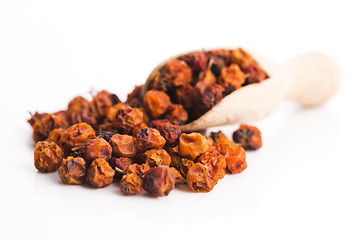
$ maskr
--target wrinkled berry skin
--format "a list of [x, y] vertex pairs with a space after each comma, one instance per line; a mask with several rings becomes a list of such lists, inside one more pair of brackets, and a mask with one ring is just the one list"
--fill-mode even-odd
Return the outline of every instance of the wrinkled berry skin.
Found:
[[137, 134], [144, 128], [149, 127], [144, 123], [142, 123], [137, 125], [133, 128], [132, 132], [132, 136], [135, 137], [136, 137]]
[[129, 105], [121, 103], [119, 103], [114, 106], [110, 108], [107, 114], [106, 119], [107, 122], [111, 122], [112, 126], [121, 133], [128, 134], [130, 134], [133, 128], [137, 125], [143, 122], [143, 114], [139, 109], [130, 107]]
[[245, 83], [245, 76], [238, 65], [236, 64], [232, 64], [228, 67], [224, 67], [221, 71], [221, 73], [218, 82], [225, 90], [223, 93], [228, 94], [235, 90], [240, 89], [241, 85]]
[[158, 118], [166, 112], [169, 107], [171, 103], [169, 96], [164, 92], [156, 90], [150, 90], [145, 93], [143, 100], [144, 105], [149, 114], [154, 118]]
[[80, 96], [77, 96], [69, 102], [68, 107], [66, 111], [66, 115], [68, 120], [71, 124], [81, 123], [83, 122], [88, 124], [92, 126], [95, 126], [97, 122], [96, 120], [95, 113], [94, 109], [91, 106], [90, 102], [86, 99]]
[[199, 156], [204, 153], [209, 149], [209, 145], [207, 139], [202, 135], [196, 132], [188, 134], [182, 133], [179, 139], [179, 154], [191, 160], [193, 160]]
[[129, 135], [124, 135], [116, 134], [111, 137], [110, 142], [111, 145], [113, 150], [113, 154], [120, 157], [131, 157], [135, 156], [136, 152], [134, 139], [133, 137]]
[[62, 146], [63, 145], [62, 140], [63, 137], [62, 137], [65, 132], [65, 129], [61, 128], [55, 128], [57, 129], [53, 129], [49, 134], [48, 139], [47, 137], [46, 141], [51, 142], [55, 142], [58, 146]]
[[244, 124], [241, 124], [239, 129], [236, 130], [233, 134], [233, 138], [234, 142], [239, 143], [244, 149], [249, 150], [254, 150], [259, 149], [262, 145], [262, 139], [260, 130], [256, 127]]
[[104, 117], [105, 118], [110, 108], [114, 105], [120, 102], [119, 98], [115, 94], [111, 94], [110, 92], [104, 90], [99, 92], [93, 97], [93, 99], [91, 103], [90, 103], [92, 108], [95, 112], [96, 118], [101, 121]]
[[52, 142], [43, 141], [39, 141], [36, 145], [34, 152], [34, 164], [35, 168], [39, 170], [41, 172], [52, 172], [57, 170], [62, 159], [64, 155], [64, 154], [62, 150], [56, 143]]
[[106, 186], [110, 184], [113, 180], [115, 173], [115, 172], [111, 167], [107, 161], [101, 158], [98, 158], [93, 161], [87, 171], [87, 178], [89, 182], [93, 187], [97, 188], [101, 188]]
[[231, 149], [235, 146], [234, 145], [232, 141], [226, 137], [226, 135], [221, 131], [217, 132], [212, 132], [210, 135], [214, 142], [212, 147], [224, 155]]
[[128, 174], [133, 173], [139, 176], [143, 176], [143, 174], [147, 172], [150, 168], [150, 166], [146, 164], [142, 164], [140, 165], [135, 163], [131, 165], [127, 168], [127, 172]]
[[208, 170], [210, 174], [213, 179], [222, 179], [225, 175], [226, 161], [225, 156], [214, 149], [213, 149], [206, 152], [202, 155], [199, 157], [198, 162], [199, 162], [208, 167]]
[[171, 86], [176, 87], [182, 86], [186, 84], [190, 84], [192, 79], [192, 73], [191, 69], [187, 64], [185, 61], [177, 59], [171, 59], [165, 66], [161, 71], [160, 79], [165, 79]]
[[173, 104], [171, 105], [170, 105], [167, 111], [163, 117], [164, 118], [170, 121], [172, 124], [179, 125], [186, 123], [188, 119], [188, 113], [181, 104]]
[[213, 188], [217, 181], [212, 178], [208, 170], [207, 166], [204, 165], [200, 163], [196, 163], [189, 169], [186, 176], [187, 182], [188, 185], [191, 190], [195, 192], [210, 192]]
[[175, 180], [176, 178], [175, 182], [176, 186], [178, 184], [182, 184], [186, 182], [181, 173], [175, 168], [174, 167], [170, 167], [170, 169], [174, 172], [175, 176]]
[[145, 191], [154, 196], [157, 197], [167, 196], [170, 192], [175, 186], [176, 178], [174, 172], [167, 166], [159, 166], [150, 169], [146, 173], [143, 180], [143, 186]]
[[243, 171], [247, 168], [246, 155], [246, 154], [245, 150], [241, 147], [235, 147], [230, 149], [226, 152], [225, 157], [228, 171], [233, 174], [239, 173]]
[[199, 72], [205, 70], [206, 66], [207, 66], [208, 58], [204, 52], [200, 51], [194, 51], [196, 52], [191, 52], [180, 57], [179, 59], [185, 61], [189, 67], [190, 67], [193, 72]]
[[250, 55], [241, 48], [237, 48], [239, 49], [232, 50], [231, 53], [231, 62], [237, 64], [242, 68], [243, 65], [246, 64], [254, 62], [254, 61], [251, 55]]
[[95, 137], [95, 132], [93, 128], [89, 125], [85, 123], [79, 123], [71, 126], [67, 129], [63, 135], [63, 139], [61, 141], [64, 143], [65, 151], [68, 151], [72, 149], [72, 148], [84, 146], [89, 140]]
[[184, 158], [182, 158], [181, 161], [179, 168], [180, 172], [182, 175], [182, 176], [186, 177], [188, 170], [195, 164], [194, 161]]
[[157, 129], [145, 127], [146, 128], [142, 128], [139, 132], [137, 132], [135, 136], [136, 148], [138, 152], [143, 152], [149, 149], [156, 148], [161, 148], [165, 145], [166, 141], [164, 137], [162, 137], [160, 133]]
[[60, 128], [64, 128], [68, 126], [68, 122], [66, 118], [65, 111], [60, 111], [58, 112], [53, 114], [49, 114], [45, 113], [43, 114], [35, 113], [28, 121], [31, 125], [33, 129], [33, 139], [36, 141], [42, 141], [46, 139], [49, 135], [49, 134], [53, 129]]
[[151, 167], [162, 165], [164, 165], [169, 166], [171, 162], [171, 158], [169, 154], [163, 149], [153, 149], [146, 151], [144, 154], [145, 162]]
[[138, 85], [140, 86], [135, 86], [132, 92], [127, 95], [127, 99], [125, 103], [128, 104], [133, 107], [138, 107], [142, 105], [141, 101], [140, 100], [141, 98], [144, 85]]
[[243, 64], [242, 68], [241, 68], [244, 73], [248, 75], [248, 76], [245, 83], [246, 84], [258, 83], [261, 82], [266, 79], [267, 76], [265, 72], [257, 63], [253, 62], [251, 63]]
[[123, 176], [120, 182], [120, 188], [123, 193], [127, 195], [132, 195], [140, 193], [143, 189], [143, 179], [134, 173], [130, 173]]
[[217, 78], [219, 76], [223, 68], [230, 65], [230, 51], [225, 49], [219, 49], [217, 50], [209, 51], [208, 53], [210, 56], [209, 64], [211, 68], [211, 70]]
[[118, 133], [118, 131], [116, 130], [102, 130], [104, 131], [100, 131], [97, 135], [97, 137], [103, 138], [104, 139], [109, 142], [112, 136]]
[[90, 164], [94, 159], [101, 158], [107, 161], [110, 159], [112, 152], [112, 147], [105, 139], [97, 137], [90, 140], [86, 143], [85, 153], [85, 157], [86, 161]]
[[132, 159], [124, 157], [112, 157], [109, 161], [110, 166], [115, 170], [116, 174], [115, 176], [117, 177], [121, 177], [128, 172], [127, 171], [127, 170], [129, 166], [133, 164], [133, 163]]
[[175, 102], [178, 104], [182, 105], [187, 111], [191, 110], [193, 103], [193, 86], [189, 85], [191, 84], [186, 84], [186, 85], [176, 88], [175, 91], [174, 96], [175, 94]]
[[69, 184], [81, 184], [85, 181], [86, 177], [86, 163], [84, 159], [80, 157], [75, 158], [71, 156], [67, 157], [69, 158], [64, 158], [61, 163], [58, 172], [60, 178], [64, 183]]
[[224, 88], [217, 84], [208, 83], [201, 81], [195, 85], [194, 90], [194, 97], [193, 95], [194, 103], [194, 108], [193, 113], [196, 117], [197, 118], [201, 116], [212, 108], [218, 103], [222, 100], [222, 93], [224, 90]]
[[157, 120], [155, 120], [150, 123], [150, 127], [157, 129], [164, 138], [165, 138], [166, 142], [166, 146], [171, 147], [178, 145], [180, 134], [181, 136], [181, 131], [179, 126], [177, 125], [172, 124], [169, 120], [165, 119]]

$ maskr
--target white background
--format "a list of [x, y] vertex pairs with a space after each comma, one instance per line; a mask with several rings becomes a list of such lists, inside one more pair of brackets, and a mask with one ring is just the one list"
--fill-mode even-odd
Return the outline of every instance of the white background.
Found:
[[[359, 71], [360, 40], [359, 33], [360, 13], [356, 1], [183, 1], [131, 1], [31, 1], [1, 0], [0, 5], [0, 129], [1, 164], [0, 169], [0, 239], [228, 239], [360, 239], [360, 220], [359, 93], [360, 84]], [[155, 199], [144, 195], [129, 197], [122, 195], [117, 185], [97, 190], [80, 186], [64, 186], [56, 174], [39, 174], [33, 166], [33, 143], [31, 139], [31, 128], [27, 125], [28, 111], [53, 112], [65, 108], [69, 100], [77, 95], [90, 96], [89, 91], [105, 89], [117, 93], [123, 100], [134, 85], [143, 83], [154, 66], [166, 58], [184, 51], [219, 46], [247, 46], [278, 62], [304, 53], [319, 52], [331, 56], [340, 65], [343, 83], [337, 95], [326, 104], [316, 109], [304, 109], [292, 103], [283, 102], [271, 116], [255, 125], [262, 129], [264, 146], [260, 151], [248, 153], [248, 169], [239, 175], [228, 175], [209, 193], [197, 194], [177, 189], [167, 197]], [[236, 126], [222, 128], [229, 135]]]

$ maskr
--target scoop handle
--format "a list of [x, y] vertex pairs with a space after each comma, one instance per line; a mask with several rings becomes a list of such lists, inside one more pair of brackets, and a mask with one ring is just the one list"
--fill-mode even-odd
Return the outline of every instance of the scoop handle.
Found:
[[299, 103], [305, 107], [314, 107], [322, 104], [328, 100], [336, 93], [339, 88], [340, 82], [340, 73], [339, 68], [333, 60], [327, 56], [320, 54], [312, 53], [314, 54], [309, 54], [301, 55], [292, 59], [282, 62], [280, 66], [281, 66], [284, 76], [285, 98]]

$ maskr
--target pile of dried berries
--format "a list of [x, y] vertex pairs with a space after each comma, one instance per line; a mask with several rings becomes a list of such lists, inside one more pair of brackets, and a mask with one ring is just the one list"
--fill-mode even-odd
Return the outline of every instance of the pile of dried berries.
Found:
[[[228, 50], [222, 49], [210, 51], [202, 51], [192, 52], [171, 60], [150, 76], [146, 89], [155, 90], [146, 93], [144, 97], [145, 101], [141, 101], [141, 94], [143, 86], [137, 86], [128, 98], [127, 103], [135, 107], [145, 107], [153, 118], [164, 118], [168, 119], [175, 124], [181, 124], [192, 121], [198, 118], [208, 111], [223, 99], [227, 95], [245, 85], [261, 82], [269, 77], [265, 72], [247, 52], [240, 48], [233, 50]], [[166, 92], [166, 94], [161, 94], [156, 91]]]
[[37, 142], [34, 152], [34, 165], [41, 172], [50, 172], [57, 171], [61, 180], [68, 184], [82, 184], [87, 182], [96, 188], [103, 188], [118, 178], [121, 191], [125, 194], [137, 194], [144, 190], [155, 197], [167, 196], [176, 185], [185, 184], [194, 192], [209, 192], [226, 173], [240, 173], [247, 168], [245, 149], [257, 149], [262, 146], [261, 133], [255, 126], [243, 125], [233, 133], [234, 142], [230, 140], [220, 131], [207, 137], [197, 132], [182, 133], [179, 126], [202, 115], [220, 101], [226, 95], [244, 85], [264, 80], [267, 76], [251, 57], [241, 49], [232, 51], [224, 50], [190, 53], [168, 62], [154, 77], [150, 82], [150, 89], [143, 94], [142, 87], [136, 87], [123, 104], [115, 94], [104, 91], [98, 92], [91, 101], [79, 96], [70, 101], [66, 110], [53, 113], [34, 113], [28, 121], [33, 129], [33, 139]]

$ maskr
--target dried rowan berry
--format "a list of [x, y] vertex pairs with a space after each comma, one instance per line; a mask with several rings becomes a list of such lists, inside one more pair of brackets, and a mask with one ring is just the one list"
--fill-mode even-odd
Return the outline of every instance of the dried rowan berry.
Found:
[[227, 165], [227, 169], [228, 169], [230, 173], [234, 174], [235, 173], [239, 173], [246, 169], [247, 167], [246, 159], [246, 155], [245, 151], [242, 147], [238, 146], [240, 147], [234, 147], [228, 150], [226, 154], [225, 153], [225, 157]]
[[173, 59], [168, 62], [161, 71], [160, 74], [160, 78], [165, 79], [170, 84], [174, 87], [178, 87], [186, 84], [190, 84], [192, 77], [192, 73], [191, 68], [187, 65], [185, 61], [177, 59]]
[[232, 148], [234, 147], [234, 145], [232, 141], [228, 139], [222, 131], [220, 131], [216, 133], [214, 132], [212, 132], [210, 136], [214, 141], [214, 146], [213, 144], [214, 149], [215, 149], [224, 155]]
[[83, 146], [91, 139], [95, 137], [95, 132], [93, 128], [89, 125], [85, 123], [79, 123], [71, 126], [66, 130], [62, 137], [63, 137], [62, 142], [64, 143], [66, 151], [68, 151], [76, 147]]
[[224, 67], [221, 71], [220, 78], [219, 76], [218, 83], [222, 86], [223, 86], [225, 90], [225, 94], [228, 94], [237, 89], [241, 87], [241, 85], [245, 83], [245, 76], [243, 72], [242, 72], [237, 64], [232, 64], [228, 67]]
[[195, 192], [210, 192], [213, 188], [216, 183], [217, 183], [216, 180], [212, 179], [207, 167], [207, 166], [204, 165], [200, 163], [195, 163], [188, 171], [186, 177], [187, 183], [191, 190]]
[[194, 90], [194, 109], [193, 114], [197, 117], [199, 117], [208, 111], [218, 103], [222, 100], [222, 93], [225, 89], [223, 87], [217, 84], [205, 83], [207, 82], [200, 81], [195, 85]]
[[[53, 115], [53, 119], [49, 119], [49, 120], [51, 123], [53, 125], [51, 130], [57, 128], [64, 128], [69, 126], [69, 123], [67, 119], [66, 112], [67, 111], [62, 110], [49, 115]], [[44, 123], [46, 123], [47, 119], [47, 117], [44, 118]], [[49, 123], [48, 125], [50, 125]]]
[[66, 111], [66, 115], [68, 120], [71, 124], [81, 123], [83, 122], [88, 124], [94, 127], [97, 123], [94, 110], [93, 110], [89, 101], [84, 98], [80, 96], [73, 98], [69, 103]]
[[150, 117], [147, 112], [145, 108], [143, 107], [139, 108], [136, 109], [140, 110], [143, 114], [143, 123], [148, 124], [150, 121]]
[[67, 157], [69, 158], [64, 158], [61, 162], [58, 172], [60, 178], [64, 183], [71, 184], [81, 184], [85, 181], [86, 177], [86, 163], [84, 159], [80, 157], [75, 158], [71, 156]]
[[260, 130], [254, 126], [247, 125], [245, 124], [241, 124], [239, 128], [233, 134], [233, 138], [234, 142], [239, 143], [245, 149], [255, 150], [260, 148], [262, 145], [262, 139]]
[[237, 48], [239, 49], [232, 50], [231, 53], [231, 62], [239, 65], [241, 68], [242, 70], [242, 66], [243, 64], [252, 63], [254, 61], [251, 55], [246, 52], [241, 48]]
[[209, 147], [213, 147], [215, 142], [214, 142], [213, 138], [209, 137], [206, 137], [208, 141]]
[[111, 137], [119, 132], [116, 130], [104, 130], [99, 132], [98, 131], [97, 137], [99, 137], [105, 139], [106, 141], [110, 141]]
[[150, 166], [146, 164], [141, 164], [141, 165], [134, 163], [135, 164], [131, 164], [127, 169], [127, 174], [133, 173], [139, 176], [141, 176], [145, 173], [150, 169]]
[[167, 148], [167, 152], [168, 152], [171, 158], [171, 161], [170, 166], [173, 167], [179, 168], [181, 164], [182, 160], [182, 156], [178, 153], [178, 146], [171, 148]]
[[166, 112], [170, 105], [171, 104], [169, 96], [164, 92], [156, 90], [150, 90], [145, 93], [143, 100], [145, 107], [152, 117], [157, 118], [158, 118]]
[[156, 148], [161, 148], [165, 145], [166, 141], [164, 137], [162, 137], [160, 133], [157, 129], [145, 127], [140, 130], [135, 136], [135, 138], [136, 148], [138, 152], [143, 152], [149, 149]]
[[188, 85], [185, 85], [175, 89], [175, 94], [174, 92], [175, 97], [175, 101], [176, 103], [181, 105], [188, 111], [192, 108], [193, 102], [193, 88], [190, 84], [186, 84]]
[[188, 120], [188, 113], [181, 104], [173, 104], [169, 106], [169, 107], [166, 114], [165, 113], [164, 118], [169, 120], [172, 123], [178, 125], [180, 125], [184, 123]]
[[[135, 86], [132, 92], [127, 95], [127, 98], [126, 103], [133, 107], [140, 107], [142, 105], [141, 101], [142, 93], [144, 86], [145, 85], [141, 85], [139, 86]], [[140, 101], [140, 106], [139, 104]]]
[[206, 138], [202, 135], [198, 133], [192, 133], [188, 134], [182, 133], [179, 139], [179, 154], [183, 156], [192, 160], [193, 160], [200, 155], [207, 151], [209, 148], [208, 142]]
[[143, 122], [143, 114], [139, 109], [130, 107], [129, 105], [121, 103], [119, 103], [109, 109], [106, 119], [106, 121], [111, 122], [114, 128], [118, 130], [119, 132], [127, 134], [131, 133], [132, 129], [137, 125]]
[[66, 119], [64, 111], [60, 111], [58, 112], [53, 114], [39, 115], [37, 116], [41, 116], [41, 119], [37, 119], [35, 116], [38, 114], [33, 115], [29, 122], [33, 122], [32, 126], [33, 128], [33, 139], [36, 141], [41, 141], [46, 139], [51, 131], [54, 129], [59, 128], [64, 128], [68, 126], [68, 123]]
[[143, 179], [141, 178], [137, 175], [133, 173], [131, 173], [123, 176], [120, 182], [120, 188], [123, 193], [127, 195], [131, 195], [140, 193], [143, 189]]
[[143, 123], [141, 123], [137, 125], [133, 128], [132, 132], [132, 136], [135, 137], [137, 133], [138, 133], [140, 132], [142, 128], [146, 128], [148, 127], [147, 124]]
[[175, 186], [175, 184], [176, 178], [174, 172], [167, 166], [162, 166], [164, 165], [160, 166], [159, 166], [152, 168], [145, 173], [143, 180], [143, 187], [145, 191], [154, 196], [158, 197], [167, 196], [170, 192]]
[[198, 77], [200, 81], [213, 84], [214, 83], [216, 83], [216, 77], [211, 70], [205, 70], [201, 72], [200, 72]]
[[167, 147], [168, 146], [171, 147], [178, 145], [180, 134], [181, 136], [181, 131], [179, 126], [177, 125], [172, 124], [169, 120], [165, 119], [160, 120], [159, 118], [159, 120], [155, 120], [150, 123], [150, 127], [157, 129], [164, 138], [165, 138]]
[[185, 158], [182, 158], [179, 169], [181, 174], [186, 177], [187, 173], [191, 166], [192, 167], [195, 163], [193, 161]]
[[154, 73], [153, 73], [151, 77], [149, 78], [148, 83], [148, 89], [154, 90], [158, 90], [166, 92], [171, 88], [170, 82], [168, 82], [166, 78], [165, 79], [159, 71], [158, 71]]
[[111, 137], [110, 141], [111, 147], [112, 145], [113, 152], [116, 156], [123, 157], [131, 157], [135, 156], [136, 152], [134, 139], [133, 137], [129, 135], [124, 135], [116, 134]]
[[211, 71], [214, 75], [215, 77], [219, 77], [221, 73], [222, 69], [223, 69], [227, 66], [222, 58], [214, 57], [210, 59], [209, 64]]
[[223, 68], [229, 65], [230, 65], [230, 52], [229, 50], [221, 49], [217, 49], [219, 50], [215, 50], [208, 52], [208, 53], [210, 57], [209, 64], [211, 70], [217, 78], [219, 76]]
[[199, 157], [198, 162], [199, 162], [208, 167], [208, 170], [210, 174], [213, 179], [221, 179], [225, 176], [225, 172], [226, 164], [225, 156], [217, 151], [218, 150], [213, 149], [206, 152], [204, 154]]
[[65, 129], [61, 128], [55, 128], [57, 129], [53, 129], [49, 134], [48, 138], [45, 140], [49, 142], [54, 142], [61, 147], [63, 143], [62, 142], [62, 137], [65, 132]]
[[64, 155], [63, 151], [62, 150], [56, 143], [52, 142], [43, 141], [39, 141], [36, 145], [34, 152], [34, 164], [35, 168], [39, 170], [41, 172], [52, 172], [57, 170], [62, 159]]
[[133, 163], [132, 159], [125, 157], [113, 157], [108, 161], [111, 167], [116, 171], [116, 175], [121, 176], [127, 173], [127, 170], [129, 166], [133, 164]]
[[265, 72], [257, 63], [253, 62], [251, 63], [247, 63], [242, 65], [241, 70], [247, 75], [246, 80], [246, 84], [258, 83], [261, 82], [266, 79], [267, 76]]
[[225, 49], [215, 49], [217, 50], [212, 50], [208, 52], [208, 54], [210, 57], [211, 58], [219, 58], [223, 60], [226, 66], [230, 65], [231, 61], [231, 54], [229, 50]]
[[110, 184], [113, 180], [115, 173], [115, 172], [111, 167], [107, 161], [101, 158], [98, 158], [93, 161], [87, 171], [87, 178], [89, 182], [93, 187], [97, 188], [101, 188], [106, 186]]
[[172, 167], [169, 168], [174, 172], [175, 176], [175, 184], [182, 184], [186, 182], [182, 175], [181, 174], [176, 168]]
[[210, 136], [215, 142], [219, 140], [226, 139], [227, 139], [226, 135], [221, 131], [217, 131], [219, 132], [211, 132]]
[[[65, 153], [67, 156], [80, 157], [84, 158], [85, 156], [84, 157], [85, 153], [86, 147], [84, 144], [84, 146], [80, 146], [72, 148], [71, 150], [67, 150]], [[87, 163], [89, 164], [92, 162], [90, 161]]]
[[[92, 108], [93, 108], [95, 113], [98, 120], [101, 120], [105, 118], [108, 112], [111, 107], [119, 102], [121, 102], [115, 94], [112, 94], [107, 91], [103, 90], [103, 91], [98, 92], [93, 98], [92, 102], [90, 103]], [[114, 104], [113, 102], [114, 100]]]
[[152, 150], [147, 150], [144, 154], [145, 162], [151, 167], [162, 165], [164, 165], [169, 166], [171, 162], [171, 158], [169, 154], [163, 149], [150, 149]]
[[35, 121], [33, 125], [32, 126], [33, 131], [32, 136], [33, 140], [37, 142], [37, 141], [41, 141], [45, 140], [48, 136], [48, 135], [51, 130], [51, 129], [47, 127], [40, 121]]
[[40, 121], [49, 114], [47, 113], [42, 113], [34, 112], [36, 113], [32, 114], [30, 112], [31, 118], [26, 121], [29, 123], [32, 127], [36, 121]]
[[179, 60], [181, 60], [185, 61], [192, 71], [197, 72], [202, 71], [206, 68], [208, 60], [208, 58], [204, 52], [200, 51], [194, 51], [196, 52], [191, 52], [182, 56], [179, 57]]
[[121, 103], [121, 101], [117, 95], [112, 93], [108, 93], [108, 98], [111, 100], [112, 104], [113, 105], [117, 105], [115, 104]]
[[92, 139], [91, 139], [86, 143], [85, 148], [85, 159], [88, 164], [89, 164], [94, 160], [98, 158], [101, 158], [107, 161], [110, 159], [112, 152], [112, 147], [105, 139], [97, 137]]
[[[112, 122], [104, 122], [100, 124], [99, 123], [97, 130], [97, 131], [99, 134], [103, 132], [114, 132], [114, 134], [119, 132], [113, 124]], [[104, 138], [105, 137], [99, 136], [100, 137]], [[112, 136], [111, 134], [110, 138]]]

